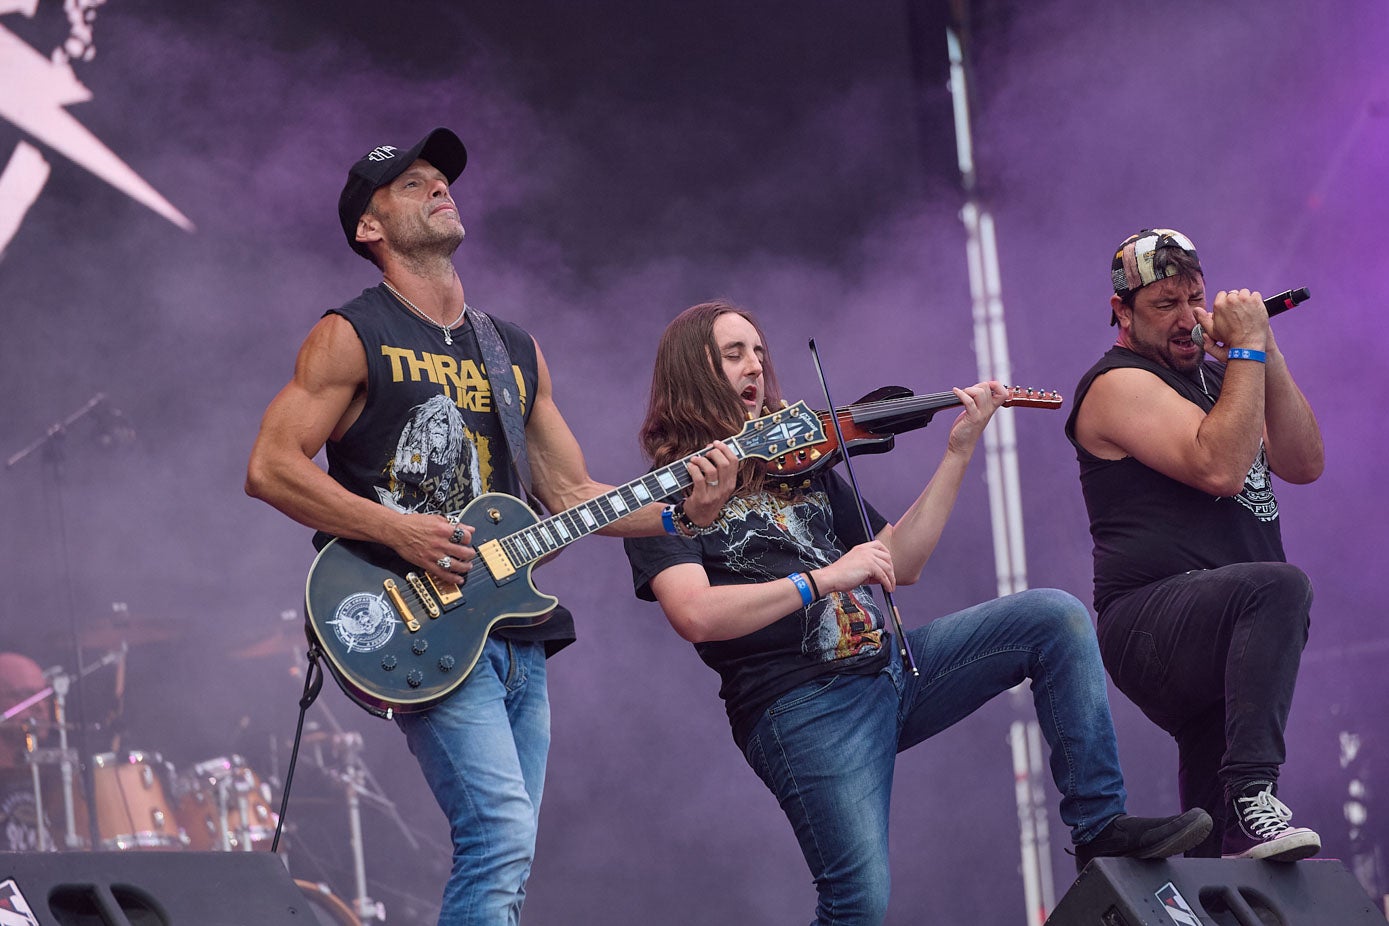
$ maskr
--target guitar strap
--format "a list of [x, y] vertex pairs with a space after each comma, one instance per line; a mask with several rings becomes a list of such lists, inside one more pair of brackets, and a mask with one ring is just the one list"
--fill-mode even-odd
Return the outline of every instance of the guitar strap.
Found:
[[519, 397], [510, 357], [493, 320], [486, 313], [467, 305], [466, 314], [473, 327], [489, 382], [493, 405], [501, 421], [502, 429], [512, 461], [527, 499], [533, 508], [543, 510], [533, 495], [531, 473], [528, 460]]

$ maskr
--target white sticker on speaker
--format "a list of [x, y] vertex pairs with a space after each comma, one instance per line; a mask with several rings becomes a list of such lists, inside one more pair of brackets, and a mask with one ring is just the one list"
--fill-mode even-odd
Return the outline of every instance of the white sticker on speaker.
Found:
[[1180, 926], [1201, 926], [1201, 921], [1196, 915], [1172, 882], [1168, 882], [1154, 894], [1172, 921]]
[[41, 926], [15, 880], [10, 879], [0, 882], [0, 926]]

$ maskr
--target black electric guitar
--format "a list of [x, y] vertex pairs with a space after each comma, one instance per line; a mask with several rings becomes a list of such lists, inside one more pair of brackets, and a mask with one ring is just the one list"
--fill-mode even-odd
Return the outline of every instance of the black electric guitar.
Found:
[[[315, 558], [307, 577], [306, 606], [308, 629], [323, 651], [330, 672], [349, 697], [365, 709], [380, 716], [424, 710], [442, 701], [467, 678], [480, 656], [488, 633], [494, 628], [528, 626], [543, 622], [559, 600], [536, 589], [529, 575], [538, 560], [644, 506], [670, 497], [692, 484], [686, 465], [694, 453], [593, 499], [542, 520], [520, 499], [499, 492], [481, 495], [466, 506], [457, 520], [474, 528], [471, 543], [478, 553], [462, 586], [443, 582], [415, 569], [383, 545], [340, 539], [328, 543]], [[738, 459], [771, 459], [825, 438], [821, 420], [803, 401], [747, 423], [739, 434], [726, 442]]]

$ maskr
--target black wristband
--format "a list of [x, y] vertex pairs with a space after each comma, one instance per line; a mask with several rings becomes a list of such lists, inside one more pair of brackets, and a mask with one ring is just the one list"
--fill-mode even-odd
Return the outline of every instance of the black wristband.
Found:
[[811, 572], [807, 571], [804, 574], [809, 583], [814, 595], [814, 600], [819, 600], [823, 597]]
[[694, 522], [684, 510], [683, 500], [673, 505], [672, 516], [678, 535], [688, 538], [693, 538], [701, 535], [712, 529], [712, 525], [701, 527]]

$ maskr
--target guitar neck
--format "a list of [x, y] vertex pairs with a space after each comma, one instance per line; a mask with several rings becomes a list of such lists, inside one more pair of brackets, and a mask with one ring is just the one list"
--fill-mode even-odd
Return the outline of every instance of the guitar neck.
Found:
[[[559, 550], [571, 543], [601, 529], [650, 503], [659, 502], [690, 486], [693, 482], [685, 464], [699, 453], [693, 453], [587, 501], [546, 518], [499, 541], [508, 558], [518, 568]], [[738, 460], [746, 459], [746, 454], [735, 437], [725, 442]]]

